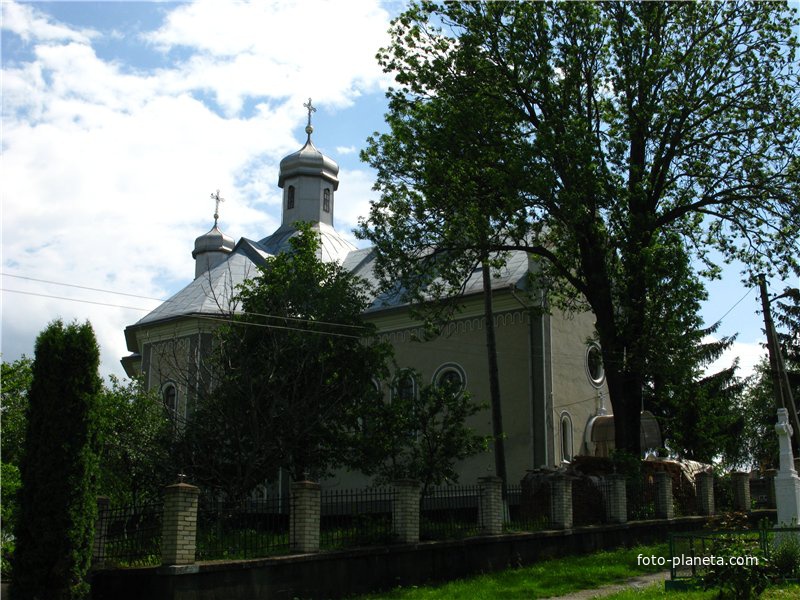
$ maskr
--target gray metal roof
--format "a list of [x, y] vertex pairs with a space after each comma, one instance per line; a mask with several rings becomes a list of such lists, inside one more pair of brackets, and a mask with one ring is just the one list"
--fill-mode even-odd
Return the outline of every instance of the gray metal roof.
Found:
[[[237, 286], [246, 279], [257, 276], [259, 266], [264, 264], [267, 258], [288, 249], [288, 240], [298, 232], [292, 228], [281, 230], [259, 242], [242, 238], [224, 262], [199, 277], [136, 323], [133, 328], [171, 319], [199, 314], [218, 314], [231, 310], [231, 300]], [[334, 229], [322, 224], [320, 228], [322, 242], [321, 259], [326, 260], [341, 260], [343, 267], [365, 280], [376, 290], [379, 282], [374, 272], [375, 252], [373, 248], [357, 249], [336, 233]], [[492, 279], [492, 289], [504, 289], [510, 286], [523, 287], [528, 268], [528, 257], [525, 252], [517, 251], [508, 254], [506, 265]], [[376, 295], [368, 312], [404, 306], [400, 289], [397, 293]], [[482, 272], [477, 268], [471, 275], [465, 287], [465, 295], [482, 293]]]

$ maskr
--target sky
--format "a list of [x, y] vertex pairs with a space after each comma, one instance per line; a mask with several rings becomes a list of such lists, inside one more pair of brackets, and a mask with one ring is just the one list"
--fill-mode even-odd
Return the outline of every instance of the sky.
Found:
[[[303, 104], [313, 98], [314, 145], [340, 164], [335, 227], [359, 246], [351, 232], [359, 217], [367, 215], [375, 173], [357, 158], [370, 133], [385, 130], [386, 90], [391, 83], [373, 57], [388, 41], [388, 21], [402, 10], [403, 0], [276, 0], [251, 3], [202, 0], [191, 2], [17, 2], [2, 0], [2, 117], [0, 179], [2, 234], [2, 360], [11, 362], [24, 354], [32, 356], [36, 335], [54, 319], [91, 321], [101, 349], [101, 375], [125, 375], [118, 360], [128, 354], [122, 332], [194, 278], [193, 243], [213, 225], [214, 202], [209, 195], [220, 189], [220, 228], [233, 238], [262, 239], [280, 224], [279, 161], [304, 145], [307, 114]], [[758, 292], [744, 288], [734, 267], [712, 285], [702, 313], [708, 324], [724, 316], [718, 335], [738, 334], [737, 342], [720, 364], [739, 356], [743, 374], [748, 374], [763, 352]], [[772, 282], [775, 291], [798, 282]]]

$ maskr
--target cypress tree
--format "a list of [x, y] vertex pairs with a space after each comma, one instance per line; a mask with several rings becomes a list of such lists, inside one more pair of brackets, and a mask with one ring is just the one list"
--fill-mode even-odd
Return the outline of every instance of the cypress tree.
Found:
[[19, 599], [67, 599], [87, 597], [89, 588], [84, 578], [91, 564], [96, 501], [99, 393], [102, 386], [98, 375], [99, 351], [93, 330], [89, 323], [64, 325], [61, 321], [54, 321], [37, 337], [29, 403], [24, 455], [21, 466], [20, 518], [17, 525], [12, 597]]

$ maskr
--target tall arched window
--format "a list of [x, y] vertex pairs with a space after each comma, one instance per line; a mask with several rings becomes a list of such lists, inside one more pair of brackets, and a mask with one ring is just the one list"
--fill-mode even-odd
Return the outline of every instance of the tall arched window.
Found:
[[570, 415], [564, 411], [561, 416], [560, 424], [562, 461], [569, 462], [573, 459], [573, 438], [572, 423]]
[[162, 399], [165, 407], [169, 415], [174, 418], [176, 416], [177, 406], [177, 390], [174, 384], [170, 383], [166, 383], [162, 389]]
[[325, 188], [323, 194], [323, 212], [330, 212], [330, 202], [331, 198], [330, 189]]
[[295, 190], [294, 186], [289, 186], [287, 193], [287, 209], [293, 209], [295, 205]]

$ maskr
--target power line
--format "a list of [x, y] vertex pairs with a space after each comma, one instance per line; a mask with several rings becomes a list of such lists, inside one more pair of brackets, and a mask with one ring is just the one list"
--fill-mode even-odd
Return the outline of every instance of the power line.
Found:
[[[173, 300], [157, 298], [141, 295], [119, 292], [111, 290], [43, 279], [0, 272], [0, 275], [24, 280], [105, 293], [168, 303]], [[356, 329], [367, 329], [363, 326], [341, 323], [337, 323], [292, 317], [251, 312], [240, 311], [236, 314], [273, 319], [286, 320], [314, 324]], [[5, 289], [1, 291], [8, 291], [13, 293], [26, 294], [48, 298], [59, 299], [105, 306], [123, 308], [142, 311], [155, 310], [136, 307], [132, 307], [92, 301], [18, 290]]]
[[724, 314], [718, 320], [713, 323], [718, 324], [731, 312], [752, 292], [754, 288], [750, 287], [746, 293]]
[[0, 291], [5, 292], [55, 299], [103, 306], [148, 312], [153, 309], [119, 305], [115, 304], [92, 301], [86, 300], [46, 294], [28, 291], [17, 290], [5, 288], [0, 288]]
[[54, 281], [41, 279], [2, 272], [0, 275], [8, 277], [49, 284], [75, 288], [80, 289], [137, 298], [163, 302], [167, 300], [159, 298], [155, 298], [147, 296], [120, 292], [104, 289]]

